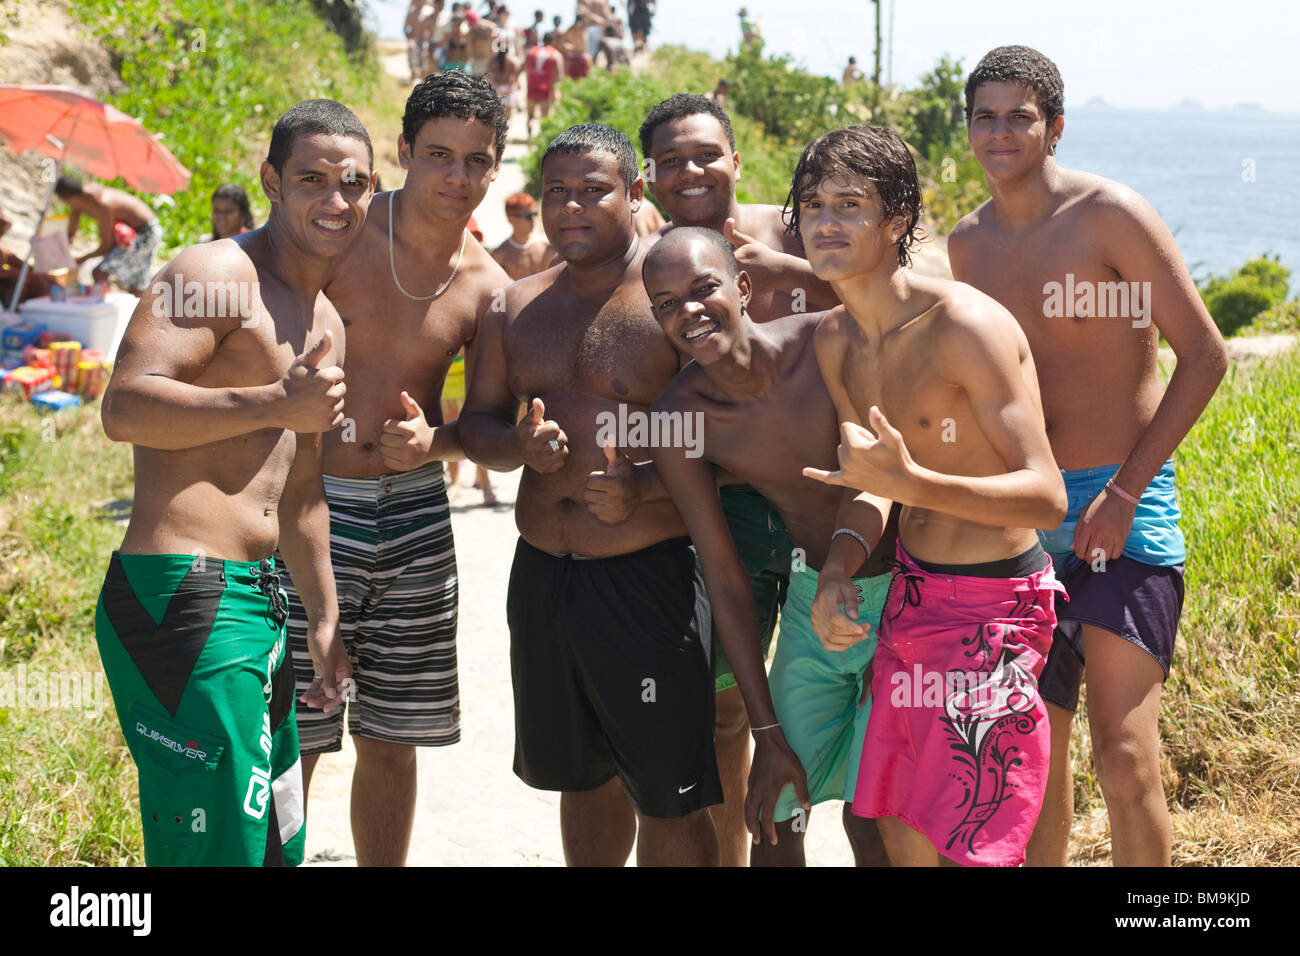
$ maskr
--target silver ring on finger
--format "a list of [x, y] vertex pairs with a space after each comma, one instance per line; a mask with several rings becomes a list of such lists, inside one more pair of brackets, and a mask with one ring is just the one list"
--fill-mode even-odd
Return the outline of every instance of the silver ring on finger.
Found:
[[560, 445], [557, 439], [552, 439], [548, 441], [549, 448], [554, 452], [560, 452]]

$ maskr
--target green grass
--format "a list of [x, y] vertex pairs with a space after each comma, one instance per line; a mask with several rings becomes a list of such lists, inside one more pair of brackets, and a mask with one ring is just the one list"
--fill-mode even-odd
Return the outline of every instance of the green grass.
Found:
[[[1300, 821], [1287, 809], [1300, 794], [1300, 609], [1300, 426], [1300, 353], [1294, 350], [1265, 364], [1234, 364], [1205, 412], [1175, 455], [1177, 490], [1187, 544], [1186, 597], [1171, 674], [1163, 689], [1161, 724], [1164, 786], [1175, 820], [1175, 862], [1213, 864], [1298, 862]], [[1103, 804], [1090, 762], [1085, 719], [1080, 716], [1073, 748], [1077, 815], [1099, 815]], [[1092, 841], [1100, 847], [1105, 832], [1098, 832]]]
[[[27, 404], [8, 397], [0, 403], [0, 788], [6, 794], [0, 810], [0, 863], [7, 865], [117, 865], [142, 862], [142, 840], [135, 796], [136, 772], [120, 733], [94, 641], [93, 612], [109, 554], [120, 541], [122, 528], [99, 516], [96, 505], [132, 495], [130, 449], [107, 442], [100, 429], [97, 404], [43, 418]], [[99, 693], [55, 701], [21, 693], [20, 676], [27, 689], [56, 675], [65, 683], [76, 675], [99, 673]], [[93, 676], [85, 686], [96, 688]]]

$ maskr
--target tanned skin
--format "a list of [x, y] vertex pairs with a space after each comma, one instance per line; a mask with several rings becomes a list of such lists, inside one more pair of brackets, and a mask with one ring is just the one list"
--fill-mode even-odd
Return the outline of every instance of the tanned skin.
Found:
[[[507, 293], [505, 312], [484, 316], [479, 361], [461, 420], [461, 438], [471, 458], [494, 469], [507, 470], [525, 464], [516, 505], [516, 523], [524, 540], [544, 551], [602, 557], [631, 553], [687, 532], [670, 500], [649, 501], [616, 528], [589, 514], [585, 503], [589, 475], [602, 473], [607, 458], [596, 442], [597, 415], [626, 403], [629, 412], [647, 410], [679, 369], [681, 358], [652, 316], [639, 271], [645, 248], [633, 229], [632, 215], [642, 200], [642, 180], [624, 183], [615, 155], [599, 151], [549, 157], [543, 170], [542, 219], [547, 236], [565, 262], [514, 284]], [[567, 861], [572, 865], [623, 865], [637, 833], [622, 785], [615, 779], [595, 790], [561, 796], [561, 823]], [[701, 810], [675, 821], [639, 815], [638, 864], [717, 864], [719, 850], [709, 812]], [[757, 642], [727, 642], [723, 642], [749, 706], [768, 723], [775, 721]], [[764, 753], [757, 793], [774, 795], [799, 773], [797, 761], [786, 746], [784, 752]], [[528, 415], [516, 425], [520, 403], [529, 406]]]
[[[802, 242], [787, 231], [780, 206], [738, 203], [734, 189], [740, 177], [740, 155], [731, 149], [723, 125], [710, 114], [698, 114], [662, 123], [654, 130], [646, 166], [655, 173], [650, 187], [671, 220], [659, 230], [659, 236], [667, 236], [676, 226], [700, 226], [720, 232], [732, 243], [741, 266], [751, 278], [753, 291], [746, 311], [753, 321], [764, 322], [791, 314], [797, 304], [809, 313], [838, 304], [828, 284], [815, 277], [805, 258]], [[749, 769], [749, 722], [738, 687], [720, 691], [716, 698], [716, 748], [727, 802], [713, 810], [724, 865], [743, 866], [747, 859], [743, 788]], [[804, 289], [804, 302], [797, 301], [795, 289]]]
[[[114, 227], [120, 221], [138, 231], [158, 218], [144, 201], [124, 191], [92, 182], [86, 182], [80, 195], [69, 195], [61, 198], [69, 207], [70, 212], [67, 230], [69, 242], [75, 238], [83, 214], [95, 220], [98, 228], [100, 243], [94, 250], [76, 257], [77, 264], [107, 255], [115, 246]], [[95, 281], [107, 281], [111, 276], [97, 267], [91, 272]]]
[[[880, 547], [891, 503], [812, 482], [802, 474], [801, 465], [814, 460], [832, 468], [838, 440], [836, 411], [823, 382], [812, 341], [822, 314], [794, 315], [756, 326], [746, 311], [754, 290], [746, 272], [732, 275], [717, 248], [690, 229], [670, 232], [644, 270], [644, 279], [657, 319], [675, 345], [693, 360], [664, 391], [653, 410], [703, 416], [705, 439], [700, 457], [688, 457], [683, 449], [655, 449], [654, 458], [658, 473], [676, 503], [701, 558], [718, 627], [733, 627], [757, 635], [747, 573], [736, 551], [716, 490], [719, 469], [756, 488], [779, 512], [794, 544], [804, 551], [807, 566], [820, 574], [813, 614], [823, 621], [819, 631], [834, 631], [838, 639], [827, 648], [840, 651], [866, 637], [868, 632], [839, 611], [841, 601], [855, 618], [859, 600], [853, 581], [865, 559], [861, 545], [848, 535], [831, 539], [836, 528], [851, 527], [872, 545], [873, 554], [861, 575], [885, 573], [884, 557], [892, 552], [892, 539]], [[777, 842], [755, 840], [751, 853], [752, 865], [804, 865], [804, 829], [790, 820], [776, 824]], [[889, 865], [875, 821], [854, 816], [846, 805], [842, 820], [858, 865]], [[755, 733], [756, 740], [783, 732], [776, 728]], [[870, 689], [870, 672], [864, 676], [864, 702]], [[830, 620], [839, 618], [846, 627], [831, 627]], [[772, 805], [760, 808], [769, 817]]]
[[[907, 218], [885, 218], [875, 186], [860, 177], [840, 176], [824, 179], [800, 205], [801, 227], [812, 266], [845, 304], [829, 312], [817, 329], [815, 345], [821, 370], [841, 422], [840, 470], [804, 469], [809, 477], [871, 492], [902, 504], [898, 535], [905, 550], [922, 561], [957, 564], [991, 562], [1022, 553], [1037, 544], [1036, 528], [1059, 525], [1067, 506], [1064, 484], [1052, 457], [1043, 423], [1034, 366], [1025, 337], [1009, 313], [986, 295], [958, 283], [921, 276], [900, 266], [897, 251]], [[939, 865], [939, 854], [930, 841], [899, 818], [878, 820], [893, 865]], [[956, 441], [943, 441], [946, 421]]]
[[513, 230], [512, 238], [516, 244], [521, 244], [526, 247], [521, 249], [507, 241], [493, 250], [492, 257], [514, 281], [543, 271], [555, 257], [555, 251], [546, 240], [533, 237], [534, 215], [522, 214], [506, 216]]
[[[317, 679], [303, 699], [329, 711], [341, 705], [341, 683], [352, 671], [338, 633], [338, 612], [329, 549], [329, 517], [321, 475], [321, 436], [344, 420], [343, 327], [320, 288], [361, 231], [374, 185], [365, 143], [344, 136], [298, 135], [281, 174], [264, 161], [260, 179], [273, 210], [266, 226], [237, 237], [191, 247], [170, 263], [142, 299], [128, 326], [103, 400], [102, 421], [108, 438], [134, 444], [135, 494], [131, 519], [120, 551], [131, 554], [200, 554], [210, 558], [249, 562], [269, 557], [278, 546], [303, 598], [308, 617], [308, 640]], [[174, 277], [185, 283], [248, 283], [253, 292], [247, 314], [238, 295], [219, 314], [185, 318], [171, 301]], [[339, 231], [321, 223], [345, 224]]]
[[839, 303], [828, 284], [818, 278], [807, 263], [802, 240], [787, 231], [781, 207], [762, 204], [739, 204], [734, 189], [741, 176], [741, 156], [730, 147], [723, 125], [710, 114], [698, 114], [660, 124], [653, 132], [647, 166], [654, 171], [650, 187], [671, 221], [659, 231], [662, 236], [678, 225], [702, 226], [723, 233], [734, 246], [740, 266], [750, 275], [756, 294], [748, 310], [754, 321], [763, 322], [799, 311], [812, 312], [830, 308]]
[[[465, 232], [466, 223], [499, 170], [493, 127], [474, 119], [440, 117], [424, 121], [411, 145], [399, 134], [397, 153], [407, 176], [402, 189], [376, 196], [361, 235], [340, 263], [325, 291], [338, 311], [348, 336], [349, 428], [326, 434], [323, 473], [341, 477], [369, 477], [412, 470], [438, 461], [463, 459], [455, 421], [444, 425], [440, 398], [445, 377], [456, 355], [465, 348], [467, 376], [475, 363], [477, 317], [511, 281], [480, 244]], [[352, 825], [358, 865], [399, 866], [405, 863], [415, 811], [417, 768], [416, 747], [353, 735], [357, 756], [352, 792]], [[392, 267], [408, 294], [428, 296], [446, 282], [460, 258], [455, 278], [441, 297], [423, 301], [411, 300], [394, 285]], [[302, 755], [305, 793], [320, 754]], [[393, 220], [393, 267], [389, 265], [389, 214]]]
[[[1222, 378], [1227, 365], [1225, 346], [1188, 273], [1172, 236], [1149, 203], [1126, 187], [1090, 174], [1058, 167], [1051, 152], [1064, 131], [1064, 116], [1050, 124], [1033, 91], [1015, 82], [990, 82], [976, 89], [967, 133], [993, 197], [959, 223], [948, 240], [953, 276], [993, 297], [1013, 314], [1025, 334], [1037, 366], [1048, 437], [1057, 464], [1066, 471], [1123, 463], [1114, 480], [1119, 487], [1138, 497], [1200, 416]], [[1163, 669], [1148, 653], [1094, 625], [1083, 624], [1089, 723], [1098, 776], [1110, 814], [1114, 865], [1170, 865], [1171, 828], [1160, 776], [1158, 718]], [[1065, 866], [1074, 803], [1068, 753], [1073, 713], [1047, 703], [1052, 732], [1052, 761], [1043, 810], [1028, 850], [1028, 864]], [[1045, 284], [1064, 281], [1068, 272], [1079, 283], [1150, 282], [1148, 326], [1135, 328], [1131, 318], [1045, 318]], [[1085, 510], [1075, 531], [1074, 552], [1090, 562], [1099, 547], [1110, 560], [1122, 554], [1136, 507], [1104, 490]], [[1177, 367], [1162, 395], [1157, 366], [1158, 337], [1163, 336], [1177, 356]]]

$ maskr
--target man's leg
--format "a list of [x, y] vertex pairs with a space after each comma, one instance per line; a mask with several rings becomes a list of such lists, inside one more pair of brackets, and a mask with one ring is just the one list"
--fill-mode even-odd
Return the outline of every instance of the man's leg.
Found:
[[303, 791], [304, 813], [306, 812], [310, 789], [311, 779], [320, 756], [322, 756], [318, 753], [315, 754], [301, 754], [301, 765], [303, 780]]
[[1082, 625], [1085, 654], [1085, 678], [1088, 689], [1088, 714], [1097, 773], [1110, 818], [1114, 866], [1166, 866], [1171, 864], [1171, 826], [1160, 775], [1158, 722], [1163, 670], [1152, 656], [1128, 641], [1094, 625]]
[[357, 756], [351, 795], [351, 821], [358, 866], [405, 866], [414, 817], [417, 783], [415, 747], [388, 743], [353, 735]]
[[715, 740], [716, 756], [725, 802], [708, 808], [717, 837], [719, 862], [723, 866], [742, 867], [746, 865], [748, 834], [744, 817], [744, 805], [750, 765], [749, 722], [739, 687], [731, 687], [716, 694]]
[[668, 819], [638, 815], [640, 838], [637, 842], [637, 866], [718, 866], [718, 845], [713, 824], [708, 810], [700, 809], [680, 818]]
[[774, 846], [764, 837], [758, 844], [751, 843], [750, 865], [756, 867], [802, 867], [806, 865], [804, 842], [807, 826], [811, 813], [799, 808], [793, 818], [775, 823], [778, 843]]
[[843, 805], [842, 818], [843, 826], [853, 851], [856, 867], [886, 867], [892, 865], [881, 833], [878, 819], [859, 817], [851, 812], [851, 803], [847, 802]]
[[1068, 864], [1069, 840], [1074, 807], [1073, 796], [1073, 782], [1070, 768], [1069, 751], [1074, 713], [1045, 700], [1051, 731], [1051, 749], [1048, 780], [1038, 821], [1026, 849], [1026, 865], [1043, 867], [1052, 866], [1063, 867]]
[[603, 785], [588, 791], [564, 792], [561, 796], [561, 832], [566, 864], [573, 867], [586, 866], [624, 866], [629, 858], [637, 833], [636, 816], [619, 778], [615, 775]]
[[927, 838], [897, 817], [882, 817], [877, 820], [879, 831], [888, 853], [888, 858], [895, 867], [934, 867], [940, 864], [939, 854]]

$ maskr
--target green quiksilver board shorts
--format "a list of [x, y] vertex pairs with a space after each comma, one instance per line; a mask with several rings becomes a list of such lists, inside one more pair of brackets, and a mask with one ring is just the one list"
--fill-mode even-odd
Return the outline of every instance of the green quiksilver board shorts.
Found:
[[293, 717], [293, 669], [285, 664], [287, 604], [273, 560], [240, 562], [187, 555], [136, 555], [113, 553], [96, 610], [96, 638], [121, 727], [138, 769], [146, 864], [153, 866], [239, 866], [296, 865], [302, 862], [305, 839], [303, 799], [296, 723]]
[[[857, 618], [872, 627], [868, 638], [842, 652], [826, 650], [811, 626], [811, 612], [819, 575], [811, 569], [791, 573], [788, 598], [781, 616], [778, 648], [768, 676], [774, 709], [786, 738], [805, 770], [811, 803], [853, 799], [871, 704], [870, 699], [859, 708], [864, 675], [875, 653], [880, 618], [892, 578], [889, 573], [852, 580], [862, 593]], [[773, 817], [778, 822], [791, 819], [799, 807], [792, 785], [782, 789]]]
[[[774, 507], [750, 485], [724, 486], [719, 489], [721, 504], [738, 553], [749, 576], [763, 657], [766, 661], [779, 615], [786, 598], [793, 547], [781, 517]], [[715, 693], [738, 685], [720, 642], [715, 639]], [[715, 623], [713, 633], [719, 633]]]

